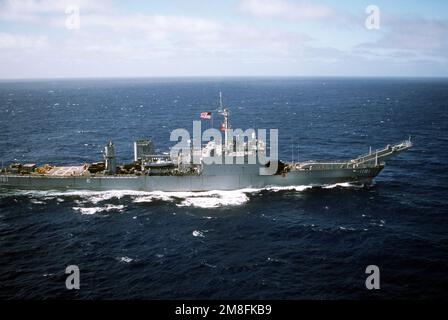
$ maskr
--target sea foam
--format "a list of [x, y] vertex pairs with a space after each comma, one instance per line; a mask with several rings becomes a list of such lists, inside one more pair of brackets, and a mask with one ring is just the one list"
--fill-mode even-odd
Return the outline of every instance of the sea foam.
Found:
[[[148, 203], [156, 201], [173, 202], [176, 206], [181, 207], [213, 208], [239, 206], [246, 204], [250, 199], [249, 195], [264, 192], [283, 192], [287, 191], [298, 192], [303, 192], [314, 187], [310, 185], [293, 185], [289, 186], [269, 186], [262, 188], [246, 188], [228, 191], [217, 190], [198, 192], [173, 192], [155, 191], [151, 192], [127, 190], [96, 191], [80, 190], [69, 190], [63, 191], [51, 190], [47, 191], [29, 190], [8, 191], [1, 196], [29, 196], [35, 204], [42, 204], [57, 198], [57, 202], [62, 202], [68, 197], [73, 197], [77, 205], [73, 209], [84, 214], [91, 214], [116, 210], [120, 211], [124, 209], [125, 205], [105, 204], [105, 202], [116, 201], [121, 201], [125, 197], [129, 197], [133, 203]], [[348, 183], [338, 183], [336, 184], [322, 186], [323, 189], [330, 189], [338, 187], [347, 188], [360, 188], [361, 186]]]

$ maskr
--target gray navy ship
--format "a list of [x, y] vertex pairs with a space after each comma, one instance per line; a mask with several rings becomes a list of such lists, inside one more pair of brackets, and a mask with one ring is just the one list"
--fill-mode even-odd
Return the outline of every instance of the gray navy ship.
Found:
[[[99, 191], [112, 190], [167, 191], [172, 192], [187, 191], [233, 190], [249, 188], [300, 186], [322, 186], [343, 183], [365, 184], [371, 182], [384, 168], [386, 159], [412, 147], [410, 139], [391, 145], [348, 160], [338, 161], [325, 161], [285, 162], [278, 160], [271, 160], [267, 163], [248, 161], [249, 158], [267, 149], [265, 142], [259, 139], [253, 139], [242, 144], [242, 148], [237, 150], [227, 134], [227, 130], [230, 129], [229, 110], [223, 107], [219, 112], [223, 117], [222, 129], [224, 136], [222, 143], [211, 141], [189, 154], [155, 154], [155, 149], [151, 140], [134, 141], [134, 162], [117, 165], [114, 146], [111, 141], [105, 146], [102, 161], [72, 166], [61, 166], [45, 164], [41, 166], [31, 163], [13, 163], [0, 170], [0, 187], [7, 188], [39, 190], [92, 190]], [[212, 157], [230, 157], [237, 160], [230, 164], [207, 161]], [[268, 174], [266, 172], [274, 163], [275, 171]], [[192, 161], [195, 151], [198, 161]]]

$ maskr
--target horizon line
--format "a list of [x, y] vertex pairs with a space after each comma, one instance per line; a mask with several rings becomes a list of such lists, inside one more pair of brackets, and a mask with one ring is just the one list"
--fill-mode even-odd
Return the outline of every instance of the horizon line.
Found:
[[50, 77], [35, 77], [13, 78], [0, 78], [0, 82], [17, 81], [39, 81], [62, 80], [117, 80], [121, 79], [125, 80], [138, 79], [199, 79], [215, 78], [213, 79], [221, 78], [225, 79], [236, 78], [311, 78], [352, 78], [377, 79], [381, 78], [400, 79], [448, 79], [448, 75], [439, 76], [423, 75], [356, 75], [174, 75], [170, 76], [82, 76], [66, 77], [62, 76]]

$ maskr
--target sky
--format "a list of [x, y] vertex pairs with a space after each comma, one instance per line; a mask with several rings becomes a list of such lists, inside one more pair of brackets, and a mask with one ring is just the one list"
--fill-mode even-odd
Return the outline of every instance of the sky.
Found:
[[238, 76], [375, 76], [448, 77], [448, 1], [384, 0], [315, 0], [173, 0], [157, 1], [145, 0], [0, 0], [0, 79], [106, 77]]

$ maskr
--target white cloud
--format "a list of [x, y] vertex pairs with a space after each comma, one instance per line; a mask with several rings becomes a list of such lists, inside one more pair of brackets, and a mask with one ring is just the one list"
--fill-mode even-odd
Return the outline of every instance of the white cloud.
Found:
[[72, 6], [77, 6], [84, 12], [96, 12], [100, 11], [104, 12], [113, 6], [109, 0], [30, 0], [6, 0], [0, 4], [0, 20], [15, 22], [45, 22], [45, 20], [50, 15], [55, 14], [64, 15], [67, 7]]
[[[73, 56], [75, 51], [78, 57], [87, 56], [93, 53], [102, 53], [104, 57], [122, 54], [122, 59], [129, 59], [159, 56], [178, 56], [180, 60], [189, 57], [197, 57], [209, 55], [220, 55], [225, 57], [243, 55], [245, 59], [250, 59], [251, 54], [260, 58], [271, 59], [273, 55], [294, 55], [296, 50], [311, 41], [311, 37], [299, 32], [290, 32], [272, 29], [265, 29], [248, 25], [223, 23], [205, 18], [170, 15], [147, 15], [139, 13], [123, 13], [112, 6], [109, 0], [90, 1], [84, 0], [8, 0], [1, 5], [0, 19], [13, 20], [17, 23], [27, 23], [48, 29], [50, 41], [58, 52], [67, 52], [67, 56]], [[81, 10], [81, 28], [75, 32], [71, 32], [65, 29], [65, 7], [73, 4], [78, 5]], [[307, 16], [319, 16], [322, 12], [318, 13], [319, 6], [309, 6], [301, 5], [292, 9], [302, 9]], [[49, 28], [58, 29], [59, 37], [54, 37], [55, 30]]]
[[46, 48], [48, 45], [47, 37], [43, 36], [33, 36], [19, 35], [8, 33], [0, 33], [0, 49], [39, 49]]
[[89, 14], [81, 16], [83, 28], [100, 27], [107, 28], [110, 30], [123, 30], [142, 31], [149, 32], [162, 30], [167, 33], [173, 33], [177, 32], [194, 34], [192, 33], [213, 32], [220, 26], [216, 23], [206, 19], [177, 16], [151, 15], [151, 16], [139, 14], [127, 15], [103, 14]]
[[242, 11], [258, 17], [273, 17], [300, 20], [313, 20], [326, 18], [334, 14], [333, 9], [327, 6], [314, 4], [305, 1], [297, 3], [290, 2], [285, 0], [241, 0], [239, 7]]
[[13, 12], [41, 13], [64, 12], [67, 7], [72, 6], [77, 6], [81, 8], [85, 11], [95, 11], [102, 10], [113, 5], [109, 0], [97, 0], [93, 1], [89, 0], [5, 0], [2, 6], [2, 10]]
[[448, 47], [448, 22], [446, 21], [425, 19], [421, 18], [413, 19], [401, 19], [397, 17], [390, 19], [390, 18], [383, 23], [388, 30], [384, 38], [382, 38], [376, 45], [385, 48], [406, 49], [417, 50], [432, 50], [445, 49], [445, 54]]
[[388, 58], [392, 61], [400, 62], [418, 61], [422, 60], [448, 64], [448, 39], [446, 35], [448, 34], [448, 21], [426, 19], [422, 18], [403, 18], [395, 16], [387, 16], [383, 18], [382, 27], [382, 37], [375, 41], [362, 43], [354, 48], [354, 52], [360, 55], [373, 59], [381, 59]]
[[[257, 28], [244, 25], [228, 25], [207, 19], [181, 16], [147, 15], [137, 14], [126, 15], [110, 14], [99, 14], [84, 14], [81, 18], [81, 29], [75, 33], [69, 33], [65, 42], [70, 43], [69, 47], [76, 50], [81, 54], [84, 49], [90, 52], [102, 52], [106, 55], [120, 52], [124, 54], [127, 50], [126, 58], [138, 56], [152, 56], [160, 54], [183, 58], [191, 56], [203, 56], [211, 54], [235, 55], [242, 52], [263, 52], [271, 54], [276, 51], [285, 53], [292, 48], [303, 45], [312, 39], [305, 34]], [[61, 20], [51, 21], [51, 25], [63, 27]]]
[[[243, 74], [253, 75], [268, 74], [343, 74], [359, 72], [379, 72], [393, 68], [400, 62], [424, 61], [446, 62], [448, 26], [446, 22], [422, 20], [404, 22], [399, 19], [382, 18], [382, 28], [370, 42], [352, 48], [349, 40], [346, 46], [340, 47], [333, 41], [334, 47], [328, 44], [330, 36], [317, 39], [300, 31], [300, 29], [282, 28], [282, 24], [271, 24], [265, 27], [252, 21], [231, 19], [221, 20], [202, 17], [125, 11], [120, 11], [107, 0], [88, 1], [84, 0], [11, 0], [0, 3], [0, 20], [6, 21], [9, 31], [0, 33], [0, 77], [55, 76], [123, 76]], [[341, 34], [337, 34], [342, 23], [334, 24], [339, 19], [355, 20], [352, 16], [343, 15], [326, 6], [285, 0], [241, 0], [238, 8], [257, 17], [289, 19], [295, 24], [301, 19], [320, 21], [316, 34], [322, 34], [330, 28], [340, 38], [352, 35], [347, 27]], [[65, 7], [70, 4], [78, 4], [81, 10], [81, 27], [78, 31], [65, 29]], [[358, 32], [370, 32], [363, 29], [363, 21], [360, 19]], [[359, 18], [365, 18], [362, 11]]]

